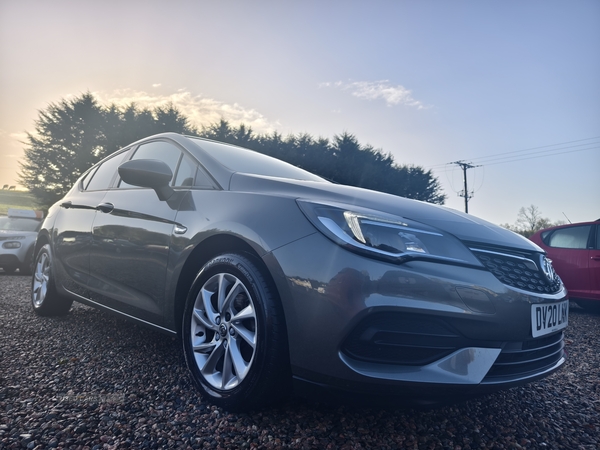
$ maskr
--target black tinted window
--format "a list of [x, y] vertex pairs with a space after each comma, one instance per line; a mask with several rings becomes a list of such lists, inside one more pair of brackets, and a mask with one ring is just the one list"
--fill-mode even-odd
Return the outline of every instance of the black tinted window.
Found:
[[559, 229], [554, 231], [548, 238], [548, 245], [551, 247], [577, 249], [587, 249], [588, 238], [590, 233], [591, 225], [586, 225], [584, 226], [577, 226]]
[[93, 175], [87, 187], [87, 190], [103, 190], [108, 189], [117, 171], [118, 167], [121, 163], [126, 152], [123, 152], [103, 162]]

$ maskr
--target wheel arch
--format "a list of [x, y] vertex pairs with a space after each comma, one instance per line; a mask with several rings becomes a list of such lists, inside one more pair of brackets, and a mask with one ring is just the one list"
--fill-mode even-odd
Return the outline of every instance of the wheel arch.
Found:
[[281, 295], [270, 271], [258, 252], [246, 241], [236, 236], [225, 234], [220, 234], [209, 237], [198, 244], [192, 251], [186, 260], [180, 272], [177, 282], [174, 299], [174, 322], [177, 333], [181, 336], [181, 324], [186, 301], [188, 293], [199, 271], [204, 265], [204, 264], [217, 255], [225, 253], [237, 253], [247, 257], [256, 264], [263, 274], [273, 291], [277, 296], [277, 301], [281, 309], [281, 313], [285, 320], [283, 305], [281, 303]]
[[49, 244], [50, 244], [50, 237], [47, 231], [45, 230], [40, 230], [35, 243], [32, 257], [34, 265], [35, 263], [35, 259], [39, 251], [44, 245]]

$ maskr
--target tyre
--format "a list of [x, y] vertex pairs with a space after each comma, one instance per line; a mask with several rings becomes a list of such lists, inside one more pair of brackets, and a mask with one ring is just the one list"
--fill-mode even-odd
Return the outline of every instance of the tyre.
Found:
[[182, 327], [183, 347], [187, 365], [197, 386], [212, 403], [231, 411], [246, 411], [278, 402], [284, 397], [291, 382], [286, 332], [283, 314], [275, 289], [271, 287], [257, 265], [248, 257], [235, 254], [222, 254], [206, 263], [197, 276], [190, 290], [184, 311]]
[[73, 301], [67, 298], [60, 296], [56, 290], [53, 272], [53, 261], [52, 252], [49, 245], [45, 244], [39, 251], [36, 258], [34, 266], [34, 273], [32, 279], [31, 294], [33, 310], [39, 315], [46, 316], [66, 315], [71, 308]]

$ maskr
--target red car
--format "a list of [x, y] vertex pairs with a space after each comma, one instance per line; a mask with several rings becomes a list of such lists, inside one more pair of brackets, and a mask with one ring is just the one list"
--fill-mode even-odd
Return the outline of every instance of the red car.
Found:
[[600, 219], [594, 222], [585, 222], [558, 226], [538, 231], [530, 239], [546, 251], [556, 271], [563, 281], [569, 293], [569, 297], [583, 307], [600, 313]]

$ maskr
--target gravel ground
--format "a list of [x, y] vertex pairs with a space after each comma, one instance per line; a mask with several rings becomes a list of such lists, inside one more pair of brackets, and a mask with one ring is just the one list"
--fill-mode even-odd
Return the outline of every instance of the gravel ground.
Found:
[[42, 318], [35, 315], [28, 304], [29, 278], [0, 272], [0, 319], [3, 325], [0, 343], [0, 449], [24, 448], [33, 449], [55, 448], [100, 449], [140, 448], [195, 448], [414, 449], [537, 448], [598, 449], [600, 445], [600, 356], [599, 352], [600, 316], [587, 313], [572, 304], [567, 335], [568, 362], [563, 369], [542, 381], [455, 405], [430, 410], [362, 408], [334, 405], [319, 405], [294, 399], [276, 408], [245, 414], [230, 414], [205, 402], [194, 388], [188, 375], [177, 340], [87, 307], [76, 304], [70, 314], [62, 318]]

